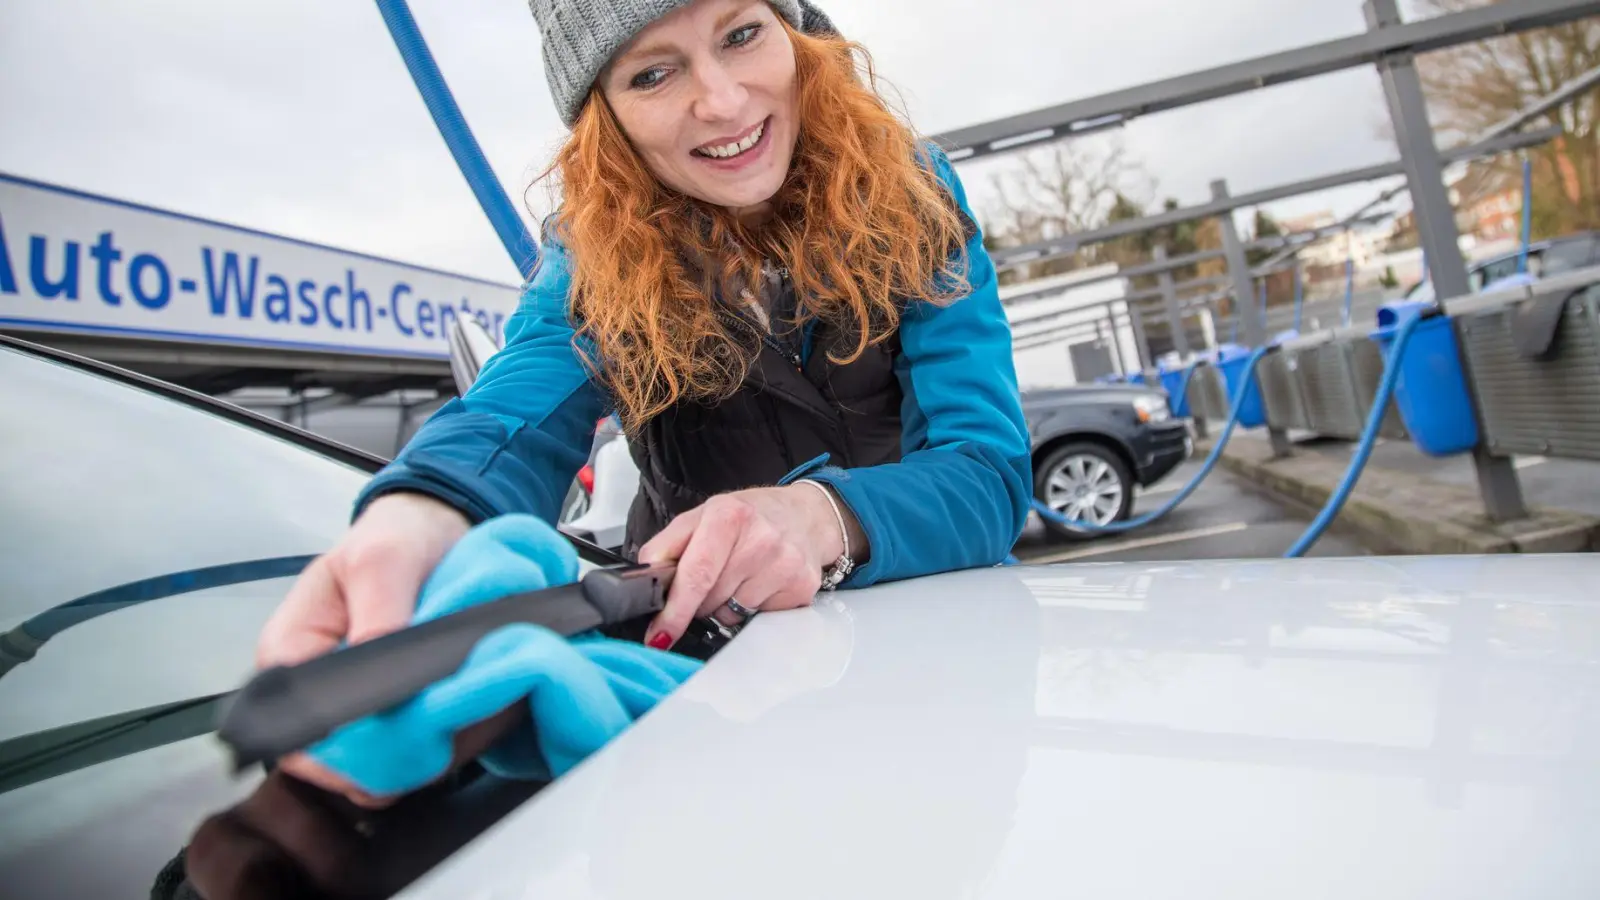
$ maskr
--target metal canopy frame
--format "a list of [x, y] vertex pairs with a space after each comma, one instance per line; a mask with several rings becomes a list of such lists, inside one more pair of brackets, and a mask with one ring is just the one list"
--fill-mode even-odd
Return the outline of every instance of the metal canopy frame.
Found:
[[[1600, 83], [1600, 65], [1580, 75], [1550, 94], [1535, 101], [1527, 107], [1488, 127], [1475, 137], [1471, 144], [1481, 144], [1516, 132], [1524, 126], [1585, 92]], [[1335, 228], [1349, 228], [1361, 223], [1368, 212], [1409, 190], [1408, 180], [1383, 192], [1341, 221]], [[1264, 265], [1273, 264], [1297, 255], [1300, 248], [1285, 248], [1285, 250], [1266, 261]], [[1466, 160], [1457, 159], [1450, 163], [1452, 167], [1463, 165]]]
[[1600, 65], [1578, 76], [1545, 97], [1487, 129], [1486, 133], [1492, 135], [1513, 132], [1532, 121], [1577, 97], [1600, 83]]
[[[1070, 290], [1074, 288], [1113, 280], [1159, 274], [1222, 257], [1220, 249], [1191, 253], [1165, 260], [1119, 268], [1116, 272], [1089, 278], [1069, 284], [1043, 287], [1005, 298], [1005, 303], [1009, 305]], [[1017, 262], [1003, 263], [998, 261], [1004, 251], [991, 252], [991, 257], [996, 259], [996, 269], [1014, 268], [1055, 257], [1031, 258]]]
[[[1151, 262], [1123, 268], [1115, 272], [1083, 279], [1069, 284], [1052, 285], [1004, 298], [1004, 304], [1011, 306], [1065, 293], [1077, 288], [1113, 280], [1153, 275], [1166, 275], [1176, 270], [1202, 262], [1225, 257], [1222, 250], [1210, 250], [1169, 258], [1163, 255]], [[1286, 246], [1293, 248], [1304, 246], [1343, 230], [1346, 226], [1339, 224], [1245, 243], [1246, 250], [1267, 249]], [[1213, 276], [1193, 279], [1175, 286], [1176, 290], [1219, 286], [1231, 282], [1228, 276]], [[1122, 301], [1130, 303], [1163, 297], [1163, 290], [1159, 288], [1129, 294], [1103, 301], [1100, 305]], [[1250, 270], [1253, 278], [1287, 270], [1292, 267], [1274, 265], [1271, 259]], [[1036, 320], [1031, 318], [1010, 323], [1016, 327]], [[1388, 216], [1373, 216], [1361, 221], [1374, 222]]]
[[[1236, 210], [1340, 187], [1408, 174], [1404, 162], [1396, 161], [1332, 174], [1226, 197], [1141, 218], [1119, 221], [1101, 228], [1003, 250], [1008, 266], [1044, 261], [1077, 252], [1082, 247], [1129, 236], [1150, 230], [1228, 214]], [[1490, 156], [1543, 144], [1555, 139], [1562, 132], [1554, 126], [1539, 130], [1503, 135], [1437, 154], [1442, 161], [1455, 162]]]
[[[1349, 223], [1344, 222], [1267, 238], [1253, 239], [1245, 244], [1246, 250], [1297, 250], [1354, 225], [1374, 224], [1390, 217], [1390, 214], [1363, 216]], [[1073, 284], [1088, 284], [1119, 277], [1135, 277], [1156, 274], [1223, 257], [1222, 250], [1204, 250], [1158, 262], [1143, 263], [1121, 269], [1115, 274]], [[997, 270], [1007, 270], [1055, 259], [1075, 251], [1063, 254], [1041, 255], [1024, 247], [999, 249], [989, 252]], [[1015, 295], [1006, 299], [1007, 303], [1067, 288], [1046, 288], [1039, 291]]]
[[[1040, 326], [1029, 332], [1012, 335], [1017, 349], [1027, 349], [1024, 345], [1053, 342], [1044, 338], [1069, 339], [1079, 329], [1093, 329], [1096, 322], [1112, 321], [1119, 324], [1126, 320], [1137, 321], [1152, 308], [1148, 301], [1154, 299], [1166, 299], [1165, 291], [1151, 291], [1097, 302], [1012, 323], [1013, 328], [1022, 325]], [[1174, 286], [1173, 296], [1180, 308], [1180, 317], [1198, 311], [1215, 311], [1215, 302], [1231, 295], [1231, 287], [1203, 293], [1195, 292], [1180, 298], [1176, 296], [1176, 288], [1201, 288], [1211, 284], [1226, 283], [1226, 278], [1203, 278]], [[1052, 324], [1068, 318], [1087, 315], [1094, 317], [1064, 324]], [[1148, 348], [1140, 348], [1140, 357], [1148, 356]], [[1136, 324], [1135, 331], [1143, 330]]]
[[[1109, 319], [1119, 323], [1125, 320], [1137, 331], [1142, 330], [1142, 326], [1134, 325], [1144, 313], [1144, 307], [1129, 305], [1126, 314], [1108, 312], [1106, 316], [1091, 320], [1056, 326], [1046, 327], [1014, 337], [1014, 351], [1021, 351], [1060, 342], [1078, 336], [1079, 331], [1092, 333], [1094, 324]], [[1230, 294], [1229, 288], [1182, 299], [1180, 318], [1196, 312], [1214, 311], [1214, 303]], [[1149, 354], [1147, 346], [1138, 348], [1140, 357], [1148, 360]], [[1188, 334], [1183, 335], [1184, 341], [1180, 341], [1178, 332], [1173, 332], [1174, 344], [1184, 343]], [[1188, 352], [1184, 348], [1179, 348], [1180, 355]]]
[[[1122, 318], [1123, 314], [1118, 308], [1125, 308], [1130, 316], [1137, 310], [1141, 310], [1140, 301], [1163, 296], [1158, 292], [1144, 292], [1139, 294], [1110, 299], [1011, 322], [1009, 326], [1013, 329], [1031, 326], [1038, 330], [1017, 334], [1013, 332], [1013, 342], [1020, 343], [1046, 333], [1046, 326], [1085, 316], [1095, 316], [1096, 320], [1111, 317]], [[1207, 286], [1217, 283], [1217, 278], [1195, 280], [1179, 286]], [[1089, 319], [1072, 324], [1090, 324]], [[1197, 304], [1189, 303], [1187, 308], [1192, 308]]]
[[[1230, 278], [1220, 275], [1198, 278], [1175, 284], [1174, 290], [1181, 291], [1188, 289], [1192, 291], [1204, 288], [1214, 289], [1232, 283]], [[1127, 294], [1122, 299], [1134, 305], [1143, 307], [1146, 301], [1164, 299], [1166, 291], [1160, 288]], [[1207, 295], [1191, 294], [1180, 299], [1188, 301]]]
[[1367, 65], [1378, 65], [1391, 56], [1427, 53], [1482, 40], [1570, 22], [1600, 14], [1600, 0], [1515, 0], [1409, 23], [1396, 22], [1363, 33], [1154, 82], [946, 132], [934, 137], [954, 162], [1019, 150], [1033, 145], [1122, 125], [1135, 118]]
[[[1454, 165], [1485, 155], [1524, 148], [1506, 145], [1528, 141], [1527, 147], [1545, 143], [1561, 133], [1558, 126], [1517, 135], [1516, 130], [1600, 82], [1600, 66], [1581, 75], [1551, 94], [1486, 129], [1472, 143], [1441, 154]], [[1369, 211], [1410, 189], [1408, 180], [1384, 192], [1338, 223], [1321, 228], [1248, 243], [1246, 249], [1282, 248], [1281, 252], [1264, 261], [1251, 272], [1257, 276], [1271, 271], [1285, 260], [1297, 257], [1301, 250], [1323, 237], [1388, 218], [1391, 214], [1370, 215]], [[1072, 246], [1052, 252], [1042, 252], [1039, 244], [997, 250], [992, 255], [998, 269], [1008, 269], [1051, 260], [1076, 253], [1086, 243], [1093, 243], [1098, 232], [1086, 232], [1073, 236]], [[1222, 250], [1208, 250], [1169, 259], [1162, 252], [1154, 262], [1127, 268], [1116, 274], [1078, 282], [1073, 285], [1090, 284], [1117, 277], [1133, 277], [1159, 273], [1226, 256]], [[1008, 303], [1059, 292], [1067, 287], [1045, 289], [1008, 298]], [[1313, 179], [1299, 184], [1319, 189], [1326, 179]], [[1404, 175], [1403, 163], [1395, 163], [1401, 170], [1391, 174]], [[1288, 190], [1296, 185], [1287, 185], [1275, 190]], [[1147, 220], [1120, 222], [1119, 226]], [[1161, 227], [1167, 223], [1159, 222], [1149, 227]], [[1187, 353], [1187, 347], [1180, 347], [1180, 353]], [[1480, 154], [1474, 150], [1494, 151]]]
[[[1365, 65], [1377, 67], [1401, 156], [1400, 161], [1231, 196], [1225, 181], [1212, 182], [1210, 202], [1006, 250], [1004, 265], [1024, 264], [1074, 252], [1084, 246], [1198, 219], [1218, 217], [1233, 294], [1243, 306], [1252, 295], [1251, 274], [1232, 211], [1354, 183], [1402, 175], [1412, 196], [1418, 229], [1438, 298], [1469, 294], [1465, 263], [1443, 175], [1447, 164], [1533, 146], [1559, 136], [1559, 126], [1521, 134], [1516, 130], [1600, 81], [1600, 72], [1591, 71], [1490, 129], [1484, 140], [1442, 152], [1437, 148], [1414, 62], [1415, 55], [1600, 15], [1600, 0], [1516, 0], [1410, 23], [1401, 21], [1396, 0], [1364, 0], [1365, 33], [1171, 78], [961, 129], [935, 136], [952, 160], [958, 163], [1122, 125], [1134, 118]], [[1510, 458], [1492, 456], [1481, 446], [1473, 452], [1481, 495], [1489, 518], [1498, 522], [1526, 517], [1526, 508]], [[1152, 268], [1159, 277], [1176, 344], [1185, 356], [1189, 350], [1164, 248], [1159, 248]], [[1258, 347], [1265, 341], [1264, 324], [1255, 315], [1242, 316], [1246, 343]], [[1047, 329], [1022, 337], [1015, 348], [1027, 349], [1049, 343], [1054, 333]], [[1399, 193], [1397, 188], [1364, 207], [1337, 227], [1347, 227], [1373, 207]], [[1275, 453], [1290, 451], [1285, 432], [1270, 429]], [[1267, 262], [1271, 265], [1299, 251], [1292, 245]], [[1137, 318], [1139, 310], [1129, 304], [1129, 315]]]

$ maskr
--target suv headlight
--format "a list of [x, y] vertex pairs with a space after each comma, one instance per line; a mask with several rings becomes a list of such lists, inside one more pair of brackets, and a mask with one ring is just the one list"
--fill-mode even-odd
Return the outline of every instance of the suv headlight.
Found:
[[1136, 397], [1133, 401], [1136, 416], [1140, 422], [1145, 423], [1163, 422], [1170, 419], [1170, 412], [1165, 396], [1151, 394]]

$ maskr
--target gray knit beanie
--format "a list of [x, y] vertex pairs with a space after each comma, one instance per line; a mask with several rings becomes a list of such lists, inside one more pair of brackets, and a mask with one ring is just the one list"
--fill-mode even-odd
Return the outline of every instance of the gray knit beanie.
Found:
[[[688, 5], [693, 0], [529, 0], [530, 9], [542, 34], [542, 48], [549, 88], [562, 119], [569, 128], [573, 126], [596, 78], [612, 56], [641, 30], [676, 8]], [[765, 0], [795, 28], [809, 30], [821, 27], [833, 30], [825, 17], [805, 0]]]

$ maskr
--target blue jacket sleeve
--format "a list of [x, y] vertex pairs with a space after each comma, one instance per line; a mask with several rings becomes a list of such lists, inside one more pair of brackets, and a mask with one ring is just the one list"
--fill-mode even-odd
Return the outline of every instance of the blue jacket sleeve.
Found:
[[[844, 583], [851, 587], [951, 570], [998, 564], [1006, 558], [1028, 519], [1032, 475], [1029, 439], [1015, 373], [1010, 327], [999, 297], [997, 277], [979, 228], [967, 243], [965, 271], [971, 292], [950, 305], [916, 304], [903, 316], [897, 376], [903, 389], [903, 455], [898, 463], [855, 469], [823, 468], [806, 476], [831, 484], [860, 521], [871, 547], [870, 560]], [[934, 148], [934, 164], [964, 213], [973, 219], [963, 187], [947, 157]]]
[[458, 508], [475, 523], [510, 513], [531, 514], [553, 524], [573, 478], [588, 456], [596, 421], [608, 411], [602, 393], [593, 383], [573, 347], [573, 332], [567, 306], [571, 277], [566, 251], [554, 241], [545, 241], [538, 269], [505, 327], [505, 346], [487, 362], [471, 389], [434, 413], [391, 463], [371, 481], [356, 501], [357, 514], [374, 497], [397, 490], [431, 494]]

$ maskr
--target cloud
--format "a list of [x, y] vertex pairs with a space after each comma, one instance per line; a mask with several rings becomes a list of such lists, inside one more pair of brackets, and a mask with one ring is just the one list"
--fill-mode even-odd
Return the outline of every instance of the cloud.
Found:
[[[11, 0], [0, 7], [0, 114], [6, 123], [0, 170], [312, 240], [510, 282], [516, 275], [427, 114], [373, 4], [319, 0], [219, 3], [209, 0]], [[967, 0], [833, 0], [823, 5], [843, 30], [870, 47], [883, 75], [901, 89], [917, 127], [931, 133], [1363, 30], [1359, 6], [1349, 0], [1224, 0], [1177, 4], [1164, 0], [1010, 0], [977, 5]], [[1127, 146], [1148, 165], [1163, 194], [1198, 203], [1218, 176], [1240, 191], [1380, 161], [1393, 155], [1373, 133], [1382, 109], [1374, 75], [1360, 70], [1139, 120], [1126, 129]], [[522, 0], [414, 0], [412, 7], [435, 56], [499, 177], [517, 202], [565, 134], [546, 91], [536, 28]], [[962, 167], [970, 188], [982, 192], [977, 167]], [[538, 189], [531, 194], [535, 214], [549, 209]]]

